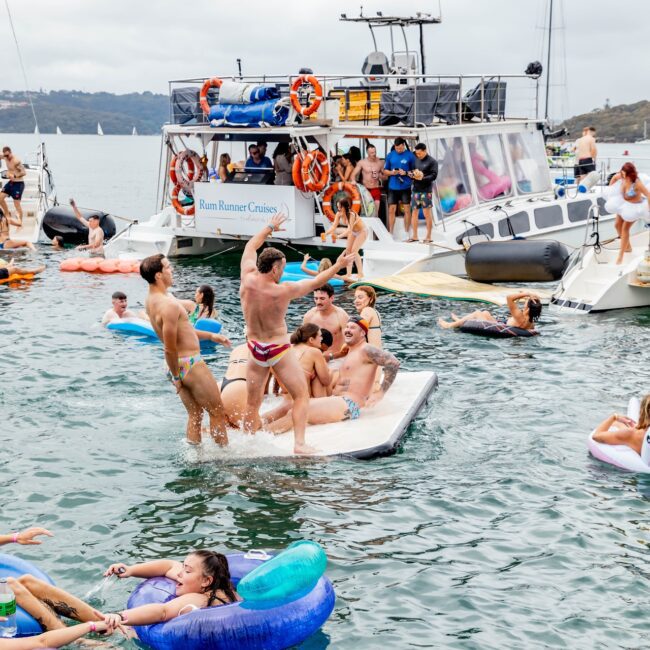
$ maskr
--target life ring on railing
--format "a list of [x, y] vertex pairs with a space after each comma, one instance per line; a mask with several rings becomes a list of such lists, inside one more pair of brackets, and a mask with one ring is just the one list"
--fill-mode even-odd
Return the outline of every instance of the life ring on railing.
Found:
[[203, 85], [200, 92], [200, 106], [204, 114], [208, 115], [210, 111], [210, 106], [207, 100], [207, 94], [210, 88], [217, 87], [215, 88], [220, 88], [222, 84], [222, 80], [217, 77], [206, 80]]
[[347, 194], [351, 201], [351, 209], [360, 215], [361, 203], [361, 196], [356, 184], [347, 182], [336, 182], [331, 184], [326, 190], [323, 196], [322, 206], [324, 214], [330, 221], [334, 221], [335, 216], [335, 212], [332, 208], [331, 204], [331, 200], [336, 193], [342, 191]]
[[172, 188], [171, 194], [172, 204], [178, 214], [186, 216], [194, 215], [195, 209], [195, 205], [194, 203], [187, 205], [182, 205], [178, 197], [180, 192], [181, 192], [182, 188], [177, 185]]
[[300, 152], [297, 152], [294, 158], [292, 169], [292, 180], [294, 185], [299, 191], [303, 192], [307, 191], [302, 178], [302, 164], [304, 159], [304, 155]]
[[194, 182], [199, 181], [203, 174], [203, 167], [201, 159], [197, 153], [189, 149], [185, 149], [174, 156], [171, 161], [169, 171], [169, 177], [173, 184], [184, 190], [191, 190]]
[[[304, 186], [308, 191], [319, 192], [323, 190], [328, 184], [330, 177], [330, 166], [326, 155], [320, 149], [306, 153], [301, 166], [301, 175]], [[317, 172], [320, 166], [320, 173]]]
[[[291, 103], [296, 112], [305, 117], [310, 115], [318, 109], [323, 99], [323, 93], [321, 85], [314, 75], [303, 75], [297, 77], [293, 83], [290, 90], [290, 95]], [[301, 106], [298, 96], [298, 89], [307, 83], [313, 87], [315, 95], [313, 102], [305, 106]]]

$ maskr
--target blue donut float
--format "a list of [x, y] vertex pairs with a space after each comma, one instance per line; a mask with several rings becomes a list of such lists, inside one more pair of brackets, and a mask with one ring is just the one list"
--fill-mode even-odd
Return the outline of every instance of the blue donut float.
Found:
[[[130, 319], [121, 319], [107, 324], [107, 329], [125, 334], [140, 336], [158, 341], [158, 337], [150, 322], [146, 320], [138, 318], [132, 318]], [[198, 319], [195, 324], [195, 329], [199, 331], [205, 331], [220, 334], [222, 327], [222, 323], [213, 319]], [[212, 343], [208, 341], [201, 341], [201, 345]]]
[[[201, 609], [184, 614], [164, 623], [134, 627], [141, 642], [157, 650], [281, 650], [299, 644], [319, 629], [327, 620], [334, 608], [335, 594], [331, 582], [323, 575], [326, 559], [320, 546], [312, 542], [296, 542], [275, 557], [257, 552], [229, 554], [227, 558], [233, 582], [244, 601]], [[168, 578], [158, 577], [141, 582], [128, 599], [128, 608], [154, 603], [163, 603], [175, 598], [176, 583]]]
[[539, 335], [538, 330], [530, 330], [508, 325], [502, 322], [479, 320], [479, 319], [466, 321], [463, 325], [458, 328], [461, 332], [491, 338], [504, 338], [531, 337]]
[[[285, 269], [281, 277], [280, 282], [296, 282], [308, 279], [313, 279], [313, 276], [305, 273], [301, 268], [301, 262], [290, 262], [286, 264]], [[334, 287], [345, 287], [345, 281], [335, 277], [329, 280], [329, 284]], [[314, 271], [318, 271], [319, 264], [316, 260], [312, 260], [307, 263], [308, 268]]]
[[[26, 574], [30, 574], [35, 577], [50, 584], [54, 584], [50, 577], [34, 565], [26, 561], [16, 557], [0, 553], [0, 577], [16, 579]], [[43, 630], [38, 622], [22, 608], [17, 607], [16, 618], [18, 631], [16, 636], [20, 637], [36, 635], [42, 633]]]

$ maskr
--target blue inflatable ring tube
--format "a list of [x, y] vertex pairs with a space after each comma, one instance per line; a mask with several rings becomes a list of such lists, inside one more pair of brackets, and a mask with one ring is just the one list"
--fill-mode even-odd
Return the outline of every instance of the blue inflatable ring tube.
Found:
[[[107, 329], [124, 333], [137, 335], [152, 338], [157, 340], [158, 338], [154, 330], [149, 321], [137, 318], [131, 319], [121, 319], [107, 324]], [[195, 329], [201, 331], [206, 331], [214, 333], [220, 333], [223, 325], [218, 321], [211, 319], [198, 319], [195, 325]]]
[[[16, 579], [26, 574], [30, 574], [35, 577], [50, 584], [54, 584], [50, 577], [32, 564], [26, 561], [16, 557], [0, 553], [0, 577], [6, 578], [10, 577]], [[18, 630], [17, 635], [19, 637], [30, 636], [40, 634], [43, 630], [38, 622], [30, 615], [21, 608], [17, 606], [17, 626]]]
[[[319, 629], [327, 620], [334, 608], [335, 596], [333, 586], [327, 577], [322, 576], [310, 592], [295, 600], [264, 609], [250, 609], [245, 606], [245, 601], [192, 611], [164, 623], [135, 627], [139, 640], [156, 650], [256, 650], [281, 650], [299, 644]], [[128, 608], [154, 603], [163, 603], [175, 597], [176, 582], [163, 577], [149, 579], [139, 584], [128, 600]], [[262, 564], [262, 560], [239, 553], [227, 556], [233, 582], [236, 586], [243, 577]]]
[[[295, 282], [307, 279], [313, 279], [313, 277], [301, 270], [302, 263], [298, 262], [290, 262], [286, 264], [282, 277], [281, 277], [280, 282]], [[329, 280], [329, 284], [334, 287], [344, 287], [346, 282], [336, 277]], [[318, 271], [319, 263], [316, 261], [308, 261], [307, 266], [310, 270]]]

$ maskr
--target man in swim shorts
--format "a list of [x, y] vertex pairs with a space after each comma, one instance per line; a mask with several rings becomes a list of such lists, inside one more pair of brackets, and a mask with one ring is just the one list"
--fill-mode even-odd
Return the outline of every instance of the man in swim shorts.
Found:
[[375, 203], [375, 216], [379, 216], [379, 208], [381, 197], [380, 181], [385, 162], [377, 157], [376, 148], [373, 144], [368, 144], [366, 148], [367, 154], [366, 158], [359, 161], [353, 171], [353, 179], [356, 181], [361, 173], [362, 182], [363, 186], [369, 191]]
[[286, 262], [284, 254], [276, 248], [267, 248], [257, 255], [257, 250], [262, 246], [269, 235], [280, 230], [286, 218], [283, 214], [276, 214], [262, 230], [247, 242], [241, 261], [241, 274], [240, 295], [246, 326], [246, 333], [251, 356], [247, 369], [247, 402], [244, 423], [244, 429], [252, 433], [260, 427], [259, 411], [271, 366], [278, 379], [286, 388], [293, 400], [294, 453], [299, 454], [309, 454], [315, 451], [305, 443], [305, 431], [308, 401], [308, 388], [304, 373], [290, 343], [286, 322], [286, 313], [290, 302], [305, 295], [326, 283], [341, 269], [352, 263], [354, 256], [342, 253], [333, 265], [312, 278], [296, 282], [279, 284]]
[[[307, 420], [309, 424], [323, 424], [351, 419], [359, 419], [362, 408], [372, 406], [380, 401], [393, 383], [397, 374], [400, 364], [397, 358], [389, 352], [367, 344], [368, 323], [359, 317], [353, 317], [348, 322], [344, 331], [344, 338], [349, 351], [343, 362], [331, 396], [314, 398], [309, 401]], [[287, 431], [291, 426], [292, 412], [288, 413], [266, 427], [275, 434]], [[383, 379], [379, 389], [373, 392], [378, 367], [383, 368]]]
[[73, 209], [75, 216], [82, 224], [88, 228], [88, 244], [76, 246], [78, 250], [88, 250], [91, 254], [99, 255], [103, 254], [104, 233], [100, 225], [100, 219], [99, 215], [93, 215], [86, 219], [83, 216], [77, 206], [75, 200], [71, 197], [70, 204]]
[[149, 283], [149, 291], [145, 306], [146, 312], [157, 335], [163, 343], [165, 359], [168, 369], [168, 377], [174, 386], [188, 413], [187, 439], [190, 444], [199, 444], [201, 440], [201, 428], [203, 411], [207, 411], [210, 421], [210, 432], [216, 443], [223, 446], [227, 445], [226, 419], [217, 382], [201, 357], [198, 337], [195, 330], [189, 321], [187, 311], [179, 301], [167, 292], [173, 282], [172, 269], [168, 259], [162, 253], [144, 259], [140, 266], [140, 274]]
[[126, 318], [137, 318], [136, 314], [127, 308], [127, 295], [120, 291], [117, 291], [112, 294], [112, 308], [106, 311], [102, 319], [102, 325], [106, 325], [112, 322]]
[[303, 319], [303, 324], [312, 323], [322, 328], [328, 329], [333, 338], [333, 343], [326, 356], [327, 361], [339, 357], [344, 344], [343, 331], [349, 318], [348, 314], [340, 307], [334, 304], [334, 297], [335, 293], [333, 287], [327, 283], [314, 291], [313, 295], [315, 306], [306, 313]]
[[393, 232], [398, 204], [402, 204], [404, 211], [404, 230], [408, 234], [410, 230], [411, 214], [411, 192], [412, 180], [407, 174], [415, 169], [415, 155], [407, 149], [406, 142], [403, 138], [399, 137], [394, 140], [394, 149], [387, 155], [383, 173], [388, 179], [388, 206], [389, 210], [388, 225], [389, 232]]
[[22, 225], [23, 211], [22, 213], [21, 200], [25, 186], [24, 179], [26, 172], [25, 168], [21, 161], [14, 155], [9, 146], [4, 146], [0, 158], [5, 160], [7, 167], [7, 175], [9, 182], [5, 184], [0, 193], [0, 208], [9, 218], [10, 214], [6, 201], [7, 197], [11, 197], [15, 207], [18, 220], [18, 225]]
[[587, 174], [596, 170], [596, 161], [597, 151], [595, 135], [597, 130], [592, 126], [586, 126], [582, 132], [582, 137], [577, 140], [575, 144], [575, 155], [577, 162], [574, 169], [574, 175], [576, 178], [576, 183], [580, 183]]

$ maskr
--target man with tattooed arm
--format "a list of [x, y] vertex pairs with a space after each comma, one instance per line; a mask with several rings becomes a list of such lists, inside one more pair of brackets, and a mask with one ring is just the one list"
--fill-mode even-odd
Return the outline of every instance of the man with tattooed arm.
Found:
[[[349, 320], [344, 330], [344, 339], [349, 351], [343, 362], [331, 396], [310, 399], [307, 424], [323, 424], [359, 418], [361, 409], [375, 404], [381, 400], [394, 381], [400, 364], [396, 357], [385, 350], [381, 350], [367, 343], [368, 323], [364, 320], [355, 316]], [[267, 423], [266, 429], [276, 433], [280, 433], [288, 430], [292, 427], [291, 412], [273, 422]], [[378, 367], [383, 368], [383, 378], [380, 388], [373, 392]]]

